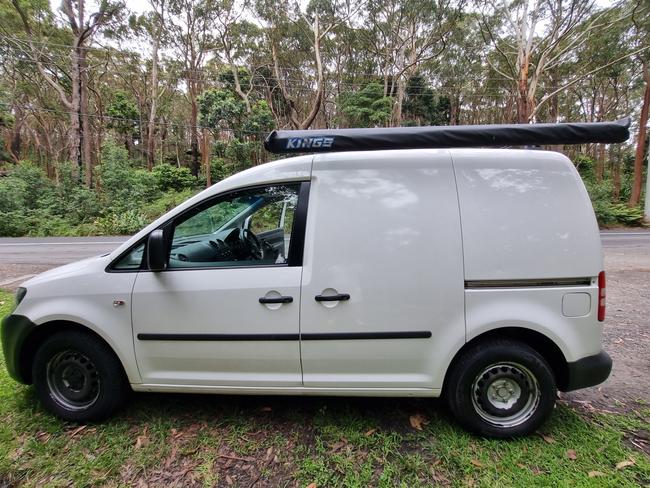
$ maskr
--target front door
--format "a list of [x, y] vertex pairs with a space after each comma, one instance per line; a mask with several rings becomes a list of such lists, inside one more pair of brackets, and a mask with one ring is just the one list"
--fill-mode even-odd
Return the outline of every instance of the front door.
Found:
[[296, 240], [296, 216], [301, 183], [271, 185], [233, 192], [200, 204], [186, 212], [164, 227], [170, 242], [168, 269], [158, 272], [142, 271], [138, 274], [132, 295], [132, 311], [135, 348], [139, 370], [145, 384], [212, 386], [301, 386], [299, 326], [301, 263], [294, 258], [303, 252], [292, 248], [294, 241], [302, 244], [302, 237]]

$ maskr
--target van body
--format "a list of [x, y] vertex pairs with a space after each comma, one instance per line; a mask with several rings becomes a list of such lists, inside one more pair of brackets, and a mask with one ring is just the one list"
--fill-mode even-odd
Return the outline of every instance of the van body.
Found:
[[61, 417], [81, 421], [106, 417], [121, 404], [125, 390], [196, 393], [445, 397], [460, 424], [483, 435], [510, 437], [534, 431], [552, 410], [557, 390], [565, 391], [600, 384], [611, 372], [611, 359], [601, 348], [604, 291], [603, 261], [598, 227], [586, 190], [572, 163], [564, 155], [545, 151], [498, 149], [416, 149], [333, 153], [299, 156], [257, 166], [217, 183], [156, 220], [111, 253], [53, 269], [27, 281], [20, 287], [17, 308], [3, 321], [2, 340], [8, 371], [18, 382], [34, 383], [43, 405]]

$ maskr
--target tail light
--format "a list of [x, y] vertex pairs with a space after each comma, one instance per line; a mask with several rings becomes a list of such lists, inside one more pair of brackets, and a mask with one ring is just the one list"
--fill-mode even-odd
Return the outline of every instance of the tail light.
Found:
[[598, 276], [598, 321], [604, 321], [605, 317], [606, 305], [606, 281], [605, 272], [601, 271]]

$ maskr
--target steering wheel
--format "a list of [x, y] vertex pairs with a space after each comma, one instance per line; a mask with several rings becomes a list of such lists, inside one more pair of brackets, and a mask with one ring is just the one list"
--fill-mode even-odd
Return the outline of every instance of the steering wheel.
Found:
[[224, 240], [238, 260], [263, 260], [263, 253], [262, 248], [258, 239], [250, 230], [241, 228], [234, 228]]
[[240, 228], [239, 236], [241, 241], [245, 245], [248, 252], [248, 257], [252, 258], [255, 260], [262, 260], [264, 256], [261, 244], [259, 240], [255, 234], [249, 229]]

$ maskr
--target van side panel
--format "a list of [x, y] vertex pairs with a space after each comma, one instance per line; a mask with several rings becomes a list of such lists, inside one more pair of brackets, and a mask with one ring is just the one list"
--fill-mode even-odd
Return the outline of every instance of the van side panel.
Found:
[[545, 335], [559, 347], [568, 363], [601, 352], [602, 323], [597, 320], [598, 287], [597, 275], [603, 268], [602, 253], [598, 227], [590, 201], [583, 184], [572, 163], [562, 154], [532, 150], [504, 150], [451, 150], [457, 181], [464, 249], [467, 340], [471, 340], [488, 331], [508, 327], [530, 329]]
[[[601, 350], [602, 323], [597, 321], [597, 313], [598, 287], [595, 281], [593, 285], [582, 287], [550, 287], [528, 288], [481, 289], [467, 290], [466, 295], [467, 331], [468, 341], [490, 330], [508, 327], [513, 327], [533, 330], [542, 334], [552, 340], [560, 349], [568, 362], [576, 361], [584, 357], [598, 354]], [[562, 313], [562, 306], [565, 297], [582, 296], [587, 297], [587, 305], [574, 316], [567, 316]]]
[[507, 150], [451, 150], [458, 185], [464, 248], [465, 280], [502, 280], [594, 277], [603, 269], [600, 239], [596, 221], [590, 201], [583, 184], [571, 162], [563, 155], [551, 152], [528, 150]]
[[[441, 388], [448, 356], [462, 347], [465, 339], [462, 249], [456, 188], [448, 151], [415, 150], [331, 154], [315, 157], [306, 232], [301, 305], [301, 345], [304, 386], [312, 388]], [[337, 302], [317, 302], [315, 295], [346, 292], [350, 300]]]

